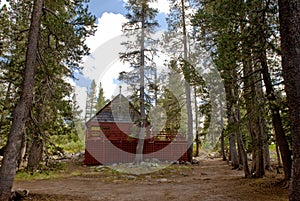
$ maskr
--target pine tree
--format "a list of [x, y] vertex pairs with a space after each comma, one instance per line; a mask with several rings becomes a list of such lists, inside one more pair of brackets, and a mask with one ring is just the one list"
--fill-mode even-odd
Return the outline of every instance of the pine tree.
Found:
[[16, 170], [17, 157], [18, 157], [21, 146], [22, 137], [25, 129], [25, 124], [28, 117], [30, 108], [32, 103], [34, 83], [34, 76], [36, 68], [36, 55], [38, 43], [38, 38], [41, 22], [43, 0], [35, 0], [32, 15], [30, 29], [26, 54], [26, 60], [23, 85], [20, 99], [18, 103], [14, 112], [13, 122], [8, 139], [8, 142], [5, 149], [5, 152], [0, 171], [0, 200], [9, 200]]
[[104, 95], [104, 91], [102, 87], [102, 83], [100, 81], [99, 85], [99, 89], [98, 87], [99, 92], [98, 93], [96, 107], [96, 111], [99, 111], [101, 109], [109, 102], [108, 99], [106, 99]]
[[[179, 47], [177, 49], [184, 54], [180, 56], [183, 60], [182, 70], [185, 80], [186, 109], [187, 113], [187, 123], [188, 127], [187, 131], [188, 143], [189, 147], [188, 148], [188, 160], [192, 162], [193, 152], [193, 121], [191, 93], [191, 88], [190, 86], [191, 82], [190, 77], [187, 66], [190, 61], [188, 62], [190, 53], [188, 51], [189, 44], [188, 37], [189, 34], [187, 29], [188, 25], [187, 20], [188, 22], [186, 11], [187, 10], [186, 1], [184, 0], [176, 1], [178, 0], [170, 0], [171, 9], [171, 13], [168, 18], [168, 22], [170, 34], [178, 34], [180, 43]], [[175, 46], [170, 47], [175, 49]]]
[[128, 62], [134, 69], [134, 76], [129, 76], [137, 78], [139, 85], [139, 98], [141, 118], [141, 122], [140, 124], [141, 128], [139, 136], [138, 144], [136, 150], [136, 156], [135, 161], [139, 163], [143, 160], [143, 149], [145, 133], [146, 113], [145, 109], [146, 105], [145, 100], [145, 75], [146, 69], [153, 65], [151, 54], [153, 54], [153, 50], [149, 49], [149, 46], [145, 43], [150, 44], [154, 41], [151, 40], [149, 35], [154, 29], [157, 24], [155, 18], [157, 11], [149, 6], [150, 0], [129, 0], [125, 6], [128, 11], [126, 17], [129, 21], [123, 25], [123, 31], [126, 37], [134, 37], [134, 41], [127, 41], [123, 43], [127, 49], [127, 52], [120, 53], [120, 57], [124, 62]]
[[[33, 1], [29, 0], [9, 2], [12, 9], [9, 10], [7, 19], [8, 23], [7, 29], [15, 30], [1, 40], [6, 51], [2, 54], [1, 65], [1, 81], [7, 80], [11, 80], [11, 84], [4, 85], [11, 97], [15, 99], [17, 103], [22, 102], [22, 96], [18, 97], [24, 93], [24, 88], [20, 86], [32, 87], [25, 97], [31, 99], [25, 111], [23, 110], [22, 114], [30, 109], [30, 111], [23, 119], [22, 125], [15, 134], [19, 133], [17, 141], [9, 136], [7, 146], [9, 147], [10, 142], [14, 141], [16, 153], [11, 148], [7, 148], [8, 157], [15, 160], [19, 156], [18, 150], [24, 135], [28, 133], [27, 138], [30, 144], [36, 138], [42, 137], [43, 143], [48, 143], [49, 136], [63, 133], [68, 135], [73, 123], [67, 123], [72, 121], [72, 101], [67, 98], [71, 97], [72, 89], [66, 78], [73, 77], [73, 70], [80, 70], [79, 66], [82, 56], [88, 54], [88, 49], [84, 42], [84, 38], [94, 33], [94, 27], [95, 17], [91, 16], [82, 1], [76, 1], [66, 4], [62, 1], [42, 1], [36, 0], [35, 3], [40, 3], [39, 9], [43, 10], [43, 14], [35, 28], [42, 27], [34, 37], [37, 46], [33, 51], [38, 54], [36, 57], [28, 56], [25, 59], [26, 44], [30, 45], [35, 44], [27, 41], [32, 29], [28, 23], [32, 12]], [[29, 84], [25, 82], [24, 69], [24, 64], [30, 61], [32, 58], [36, 64], [35, 78], [36, 82], [32, 82], [33, 75], [31, 72]], [[10, 174], [3, 175], [6, 165], [1, 167], [1, 181], [6, 182], [6, 177], [13, 178]], [[9, 116], [14, 112], [15, 116], [20, 112], [13, 102], [11, 109], [5, 110], [11, 114]], [[10, 167], [11, 175], [16, 168]], [[6, 187], [9, 187], [11, 181], [7, 180]], [[27, 122], [26, 129], [22, 129], [25, 123], [23, 122]], [[1, 194], [4, 187], [1, 183]], [[10, 130], [14, 130], [14, 122]], [[29, 106], [32, 100], [32, 107]], [[30, 97], [34, 91], [34, 96]], [[5, 12], [1, 9], [1, 13]]]
[[162, 94], [159, 99], [159, 105], [163, 108], [166, 113], [166, 119], [165, 124], [163, 130], [167, 135], [173, 137], [171, 138], [176, 137], [176, 135], [185, 131], [186, 130], [186, 126], [182, 126], [187, 122], [184, 122], [186, 119], [185, 111], [186, 107], [183, 107], [185, 102], [184, 97], [181, 96], [184, 94], [184, 82], [179, 74], [176, 73], [171, 71], [168, 74], [167, 80], [164, 87], [163, 86], [163, 90]]
[[90, 87], [87, 90], [86, 106], [85, 113], [85, 122], [86, 122], [93, 117], [92, 116], [96, 113], [97, 102], [96, 87], [96, 85], [95, 80], [92, 80]]
[[[264, 169], [267, 165], [269, 160], [268, 151], [268, 141], [266, 133], [266, 121], [264, 121], [266, 114], [265, 108], [270, 107], [272, 121], [275, 132], [276, 141], [280, 144], [282, 154], [285, 168], [285, 176], [287, 180], [290, 176], [290, 169], [291, 161], [289, 147], [285, 134], [281, 119], [281, 109], [276, 100], [274, 82], [269, 69], [275, 70], [276, 60], [268, 57], [268, 52], [272, 52], [275, 56], [278, 51], [276, 47], [277, 37], [274, 33], [278, 32], [276, 22], [276, 3], [273, 1], [258, 1], [211, 1], [200, 2], [202, 6], [197, 13], [194, 18], [199, 27], [201, 33], [199, 35], [206, 47], [211, 50], [215, 62], [221, 72], [224, 79], [227, 91], [228, 113], [231, 116], [237, 116], [236, 112], [245, 104], [247, 112], [245, 116], [241, 116], [240, 121], [247, 122], [247, 127], [252, 146], [253, 156], [253, 166], [251, 174], [255, 177], [262, 177], [264, 174]], [[232, 126], [233, 130], [238, 132], [239, 126]], [[265, 90], [261, 89], [263, 85], [261, 80], [264, 81]], [[239, 154], [244, 155], [240, 148]], [[268, 102], [263, 99], [266, 95]], [[238, 81], [243, 79], [243, 84]], [[230, 89], [236, 91], [233, 94]], [[232, 121], [235, 125], [233, 117]], [[270, 67], [270, 64], [275, 65]]]

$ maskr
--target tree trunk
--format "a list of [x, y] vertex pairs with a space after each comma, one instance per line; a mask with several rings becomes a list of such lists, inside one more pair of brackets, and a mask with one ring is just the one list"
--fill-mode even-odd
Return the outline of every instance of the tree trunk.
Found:
[[[265, 174], [264, 157], [264, 152], [262, 142], [263, 141], [257, 140], [258, 145], [256, 150], [254, 151], [256, 152], [255, 155], [256, 155], [255, 160], [255, 171], [253, 176], [256, 178], [262, 178]], [[259, 135], [258, 134], [257, 139], [261, 139], [261, 136]], [[257, 133], [260, 134], [260, 132]]]
[[185, 89], [186, 99], [188, 118], [188, 141], [188, 152], [187, 150], [188, 156], [188, 161], [191, 162], [192, 162], [193, 156], [193, 128], [192, 111], [191, 103], [190, 88], [189, 83], [185, 82]]
[[18, 161], [17, 165], [18, 169], [22, 167], [24, 164], [23, 165], [25, 155], [26, 153], [26, 143], [27, 145], [26, 140], [26, 132], [24, 132], [22, 136], [22, 140], [20, 152]]
[[279, 106], [276, 104], [276, 100], [273, 87], [271, 81], [270, 74], [268, 68], [265, 52], [261, 53], [260, 61], [262, 66], [262, 72], [264, 83], [265, 85], [267, 98], [269, 102], [272, 116], [272, 121], [275, 132], [275, 138], [279, 148], [282, 158], [285, 176], [285, 180], [288, 181], [291, 177], [291, 170], [292, 164], [291, 151], [285, 135], [285, 131], [284, 131], [281, 119]]
[[144, 146], [145, 130], [146, 117], [145, 112], [145, 91], [144, 87], [145, 83], [144, 79], [145, 55], [145, 24], [144, 7], [142, 7], [142, 12], [141, 10], [142, 15], [141, 24], [141, 38], [140, 59], [140, 103], [141, 123], [141, 128], [139, 134], [138, 144], [137, 145], [136, 150], [135, 163], [139, 163], [143, 161], [143, 150]]
[[43, 153], [43, 140], [38, 137], [35, 137], [32, 142], [29, 155], [28, 158], [28, 166], [27, 166], [29, 170], [33, 172], [34, 171], [38, 168], [39, 163], [42, 161]]
[[21, 96], [16, 106], [13, 116], [13, 121], [11, 129], [9, 134], [5, 152], [0, 171], [0, 200], [5, 201], [9, 200], [16, 170], [17, 162], [21, 147], [23, 131], [25, 130], [25, 124], [28, 117], [29, 113], [32, 103], [34, 87], [34, 78], [36, 67], [36, 54], [39, 35], [39, 31], [41, 22], [42, 8], [43, 4], [43, 0], [35, 0], [32, 13], [30, 28], [26, 54], [26, 58], [24, 76], [24, 80], [22, 85]]
[[250, 178], [251, 176], [249, 169], [248, 162], [247, 154], [246, 152], [242, 138], [241, 128], [240, 123], [240, 110], [238, 105], [237, 108], [238, 106], [236, 114], [237, 116], [236, 120], [238, 125], [237, 132], [237, 142], [239, 151], [243, 166], [245, 177], [246, 178]]
[[[222, 129], [220, 138], [221, 144], [221, 148], [222, 160], [225, 161], [227, 160], [226, 156], [225, 147], [225, 140], [224, 131], [225, 131], [223, 127], [224, 125], [224, 116], [223, 118], [224, 113], [222, 111], [221, 113], [221, 121]], [[221, 103], [221, 108], [223, 108], [222, 101]]]
[[259, 92], [262, 90], [261, 86], [257, 86], [255, 90], [257, 98], [255, 99], [258, 99], [256, 105], [257, 103], [256, 107], [258, 107], [258, 114], [255, 115], [255, 129], [254, 127], [255, 133], [256, 148], [255, 153], [255, 171], [253, 177], [258, 178], [262, 178], [265, 174], [265, 163], [266, 159], [265, 154], [266, 143], [267, 143], [266, 137], [265, 126], [263, 120], [262, 121], [263, 110], [261, 105], [263, 101], [261, 100], [262, 94]]
[[224, 138], [225, 138], [224, 133], [224, 129], [221, 134], [221, 146], [222, 160], [225, 161], [227, 160], [225, 151], [225, 147]]
[[[231, 162], [231, 166], [232, 164], [233, 169], [235, 169], [239, 168], [239, 163], [237, 151], [236, 146], [236, 139], [235, 132], [231, 130], [231, 133], [229, 137], [229, 149], [230, 155], [229, 159]], [[232, 104], [229, 104], [228, 111], [227, 109], [228, 117], [228, 125], [230, 126], [234, 125], [234, 111], [232, 111], [232, 107], [230, 105]]]
[[263, 151], [264, 165], [265, 170], [272, 170], [271, 165], [270, 158], [269, 145], [268, 141], [268, 137], [265, 127], [266, 129], [265, 119], [260, 114], [259, 118], [261, 134], [262, 134]]
[[283, 72], [283, 76], [284, 78], [290, 117], [293, 154], [292, 178], [291, 183], [289, 197], [290, 201], [300, 201], [300, 133], [300, 88], [300, 22], [300, 5], [299, 0], [279, 0], [280, 33], [281, 37], [282, 62]]
[[[185, 76], [185, 85], [186, 105], [187, 109], [188, 127], [188, 132], [187, 130], [188, 136], [188, 152], [187, 150], [188, 157], [188, 161], [192, 162], [193, 152], [193, 119], [192, 114], [191, 97], [190, 80], [188, 80]], [[185, 18], [185, 5], [184, 0], [181, 0], [181, 10], [182, 20], [183, 32], [183, 36], [184, 56], [184, 60], [186, 64], [188, 58], [187, 39], [186, 27]]]
[[[276, 103], [276, 99], [268, 67], [266, 50], [267, 49], [263, 48], [258, 50], [257, 54], [257, 58], [261, 65], [261, 70], [266, 91], [267, 100], [269, 101], [272, 117], [272, 121], [275, 133], [276, 142], [277, 142], [281, 153], [284, 169], [285, 176], [285, 180], [288, 181], [291, 176], [291, 168], [292, 164], [291, 153], [285, 134], [282, 123], [280, 113], [280, 107]], [[266, 39], [264, 27], [266, 23], [265, 17], [265, 13], [263, 11], [258, 18], [258, 24], [257, 29], [258, 29], [256, 41], [260, 46], [265, 47], [266, 45]]]
[[237, 151], [236, 146], [236, 142], [234, 133], [233, 132], [230, 136], [230, 140], [229, 138], [230, 144], [230, 156], [231, 164], [233, 168], [234, 169], [235, 169], [239, 168], [239, 164]]
[[195, 85], [194, 90], [194, 96], [195, 112], [195, 122], [196, 138], [195, 136], [196, 147], [195, 156], [197, 156], [198, 158], [199, 154], [199, 145], [200, 141], [199, 137], [198, 124], [198, 111], [197, 96], [197, 89]]
[[[261, 144], [259, 145], [261, 149], [263, 154], [262, 159], [263, 159], [262, 163], [264, 164], [264, 169], [267, 170], [271, 170], [271, 166], [269, 148], [268, 135], [266, 129], [266, 121], [264, 118], [265, 111], [263, 106], [267, 103], [266, 102], [264, 98], [264, 94], [263, 90], [262, 81], [259, 81], [257, 84], [256, 88], [256, 92], [258, 100], [259, 112], [258, 117], [259, 135], [259, 139], [261, 142]], [[259, 80], [261, 80], [261, 75], [260, 73]], [[260, 175], [264, 176], [264, 173], [262, 173]]]
[[[264, 106], [266, 103], [264, 96], [261, 73], [260, 75], [259, 73], [258, 80], [259, 80], [256, 85], [256, 93], [258, 101], [259, 112], [258, 117], [259, 136], [259, 140], [261, 141], [260, 147], [263, 153], [262, 159], [263, 159], [262, 163], [264, 164], [264, 169], [269, 170], [271, 170], [270, 156], [269, 152], [269, 148], [268, 135], [266, 129], [266, 121], [264, 117], [265, 113]], [[256, 71], [260, 69], [257, 69], [262, 67], [258, 66], [256, 66], [258, 67], [254, 69]], [[263, 174], [265, 173], [261, 174], [259, 175], [265, 175]]]
[[279, 168], [280, 168], [284, 167], [282, 165], [280, 153], [279, 148], [277, 144], [275, 144], [276, 148], [277, 162], [279, 164], [277, 164]]
[[[251, 174], [254, 177], [259, 178], [263, 177], [265, 173], [264, 170], [264, 145], [263, 138], [265, 131], [262, 126], [260, 119], [263, 114], [263, 110], [261, 105], [263, 102], [262, 98], [263, 94], [261, 93], [262, 89], [261, 82], [256, 80], [260, 80], [260, 76], [258, 75], [256, 66], [253, 63], [253, 52], [251, 48], [247, 42], [244, 42], [242, 51], [243, 57], [242, 61], [243, 65], [244, 78], [243, 80], [245, 88], [244, 91], [244, 96], [247, 112], [247, 128], [252, 144], [252, 163]], [[244, 25], [242, 22], [241, 32], [244, 32]], [[254, 17], [250, 15], [251, 19]]]

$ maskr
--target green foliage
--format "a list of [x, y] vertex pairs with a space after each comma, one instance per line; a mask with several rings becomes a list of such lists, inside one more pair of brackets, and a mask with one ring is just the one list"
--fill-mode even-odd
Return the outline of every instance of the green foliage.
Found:
[[[225, 134], [227, 138], [241, 131], [242, 135], [242, 140], [248, 152], [257, 150], [263, 143], [267, 144], [273, 129], [271, 123], [271, 112], [267, 112], [274, 103], [265, 101], [265, 93], [269, 94], [269, 89], [265, 90], [261, 80], [266, 78], [266, 74], [262, 75], [263, 68], [271, 69], [271, 86], [280, 90], [282, 86], [280, 83], [282, 79], [280, 74], [278, 49], [279, 45], [278, 40], [278, 15], [276, 1], [227, 1], [211, 1], [204, 1], [197, 1], [199, 5], [195, 14], [192, 18], [192, 22], [196, 32], [196, 36], [204, 48], [210, 51], [214, 62], [223, 78], [226, 92], [227, 106], [227, 115], [228, 119]], [[265, 56], [267, 64], [262, 63]], [[237, 117], [237, 111], [240, 111], [240, 117]], [[276, 103], [281, 108], [285, 108], [280, 104]], [[286, 121], [284, 124], [289, 125]], [[204, 123], [204, 126], [208, 124]]]
[[166, 118], [167, 118], [163, 129], [164, 129], [165, 132], [169, 134], [177, 134], [181, 126], [181, 116], [182, 118], [181, 110], [181, 106], [179, 102], [172, 92], [165, 88], [161, 98], [159, 99], [159, 103], [161, 106], [166, 112]]
[[101, 82], [100, 81], [99, 87], [99, 91], [97, 99], [96, 107], [96, 111], [98, 111], [104, 107], [109, 101], [109, 100], [105, 98], [104, 93]]
[[77, 141], [73, 141], [69, 142], [66, 144], [62, 145], [63, 150], [68, 153], [79, 153], [84, 151], [85, 145], [84, 141], [79, 140]]
[[[36, 79], [34, 93], [33, 105], [30, 112], [30, 117], [27, 121], [26, 131], [28, 144], [30, 145], [31, 141], [36, 138], [43, 139], [45, 146], [62, 143], [68, 146], [67, 150], [71, 150], [71, 146], [76, 150], [82, 149], [75, 125], [78, 117], [78, 112], [76, 108], [75, 103], [72, 99], [73, 88], [67, 80], [74, 77], [73, 73], [80, 70], [80, 63], [83, 56], [88, 55], [90, 49], [84, 44], [85, 38], [95, 33], [95, 16], [90, 14], [86, 5], [87, 0], [79, 0], [67, 2], [61, 1], [45, 0], [38, 44], [38, 49], [37, 68], [35, 78]], [[10, 9], [3, 7], [0, 11], [1, 18], [0, 39], [1, 47], [0, 64], [1, 68], [0, 73], [0, 106], [1, 116], [0, 121], [1, 133], [0, 140], [4, 139], [10, 128], [12, 115], [16, 103], [19, 97], [21, 83], [22, 83], [26, 49], [32, 5], [32, 0], [27, 0], [23, 1], [9, 1]], [[4, 142], [0, 141], [0, 145]], [[67, 142], [71, 142], [69, 146]]]
[[[157, 72], [154, 61], [154, 55], [156, 55], [158, 41], [157, 41], [151, 36], [158, 24], [155, 18], [158, 12], [156, 9], [150, 7], [151, 0], [129, 0], [125, 6], [128, 12], [126, 16], [128, 20], [123, 26], [123, 34], [129, 38], [123, 44], [126, 49], [125, 51], [120, 53], [120, 58], [124, 63], [128, 63], [132, 70], [128, 72], [120, 72], [119, 79], [130, 86], [131, 90], [133, 93], [132, 97], [133, 102], [136, 102], [135, 106], [141, 109], [141, 113], [148, 113], [152, 104], [156, 101], [157, 84]], [[135, 93], [137, 89], [140, 94]], [[137, 99], [141, 99], [137, 102], [135, 100]]]
[[95, 80], [92, 80], [92, 81], [89, 88], [87, 90], [86, 106], [85, 111], [85, 122], [86, 122], [94, 116], [92, 115], [95, 115], [97, 111], [97, 104], [96, 85]]

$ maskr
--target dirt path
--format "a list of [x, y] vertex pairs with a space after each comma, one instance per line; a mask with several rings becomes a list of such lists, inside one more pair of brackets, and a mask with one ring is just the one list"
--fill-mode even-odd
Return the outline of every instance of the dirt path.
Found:
[[[109, 201], [107, 200], [130, 201], [172, 201], [170, 200], [189, 201], [217, 201], [221, 200], [236, 201], [242, 201], [265, 200], [263, 201], [287, 200], [287, 190], [282, 188], [277, 184], [279, 180], [279, 176], [273, 175], [274, 178], [269, 177], [261, 179], [244, 179], [242, 171], [231, 170], [227, 163], [217, 159], [209, 159], [201, 161], [200, 165], [176, 165], [168, 170], [157, 172], [152, 174], [136, 176], [116, 173], [112, 171], [111, 173], [101, 172], [84, 174], [57, 179], [42, 180], [20, 181], [15, 182], [14, 188], [29, 189], [31, 194], [26, 200], [74, 200], [72, 201], [90, 200]], [[80, 171], [90, 171], [91, 167], [81, 167]]]

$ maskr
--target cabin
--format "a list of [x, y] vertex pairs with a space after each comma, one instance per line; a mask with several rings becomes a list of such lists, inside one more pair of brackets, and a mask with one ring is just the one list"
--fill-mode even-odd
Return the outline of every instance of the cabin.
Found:
[[[140, 113], [127, 98], [120, 93], [120, 94], [115, 97], [92, 117], [86, 124], [86, 135], [85, 154], [84, 165], [98, 165], [102, 164], [104, 165], [116, 163], [124, 163], [133, 162], [135, 158], [136, 149], [138, 141], [137, 137], [140, 131]], [[156, 134], [151, 133], [151, 125], [148, 121], [146, 125], [143, 154], [144, 159], [148, 158], [150, 159], [155, 158], [164, 161], [173, 161], [177, 160], [182, 161], [187, 161], [187, 143], [186, 139], [179, 135], [170, 138], [162, 133]]]

